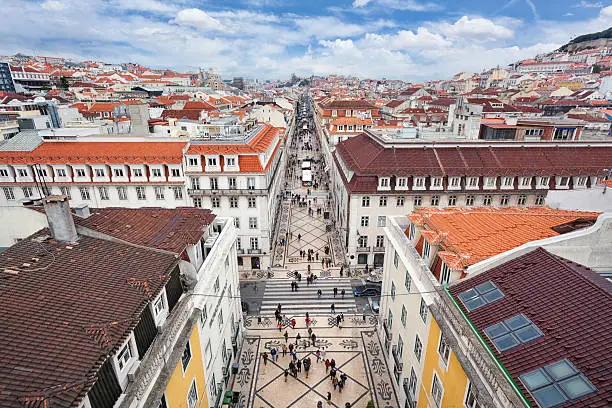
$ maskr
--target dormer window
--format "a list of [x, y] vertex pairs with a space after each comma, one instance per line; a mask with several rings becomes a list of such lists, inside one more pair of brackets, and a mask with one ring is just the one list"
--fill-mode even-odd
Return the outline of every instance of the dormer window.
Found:
[[153, 177], [157, 178], [161, 178], [162, 176], [161, 169], [157, 168], [155, 168], [151, 170], [152, 174]]
[[98, 177], [105, 177], [105, 173], [104, 169], [97, 168], [96, 170], [95, 168], [95, 176]]
[[399, 178], [397, 178], [397, 187], [402, 188], [406, 188], [407, 186], [407, 178], [403, 177]]
[[346, 117], [350, 117], [351, 115], [351, 110], [346, 110], [345, 115]]
[[541, 176], [539, 180], [539, 186], [542, 187], [547, 187], [549, 186], [549, 182], [550, 178], [547, 176]]
[[456, 188], [460, 186], [460, 177], [452, 177], [450, 180], [450, 186]]
[[332, 110], [332, 117], [337, 117], [337, 110]]
[[191, 166], [198, 166], [199, 164], [199, 162], [197, 158], [189, 158], [188, 161], [188, 165]]
[[416, 177], [414, 180], [414, 187], [417, 188], [424, 188], [425, 184], [425, 178], [423, 177]]
[[126, 345], [122, 348], [120, 350], [116, 357], [119, 368], [122, 371], [126, 368], [129, 362], [132, 357], [132, 353], [130, 345], [130, 344], [129, 340]]
[[504, 177], [503, 180], [503, 186], [506, 187], [512, 187], [513, 185], [513, 177]]
[[58, 177], [66, 177], [66, 170], [64, 169], [56, 169], [57, 178]]
[[217, 166], [217, 159], [215, 158], [208, 158], [207, 160], [208, 166]]
[[531, 177], [522, 177], [521, 180], [521, 186], [524, 187], [529, 187], [531, 184]]
[[180, 169], [174, 168], [172, 169], [171, 170], [171, 176], [174, 177], [180, 177]]
[[431, 181], [431, 186], [435, 188], [441, 188], [442, 186], [442, 178], [440, 177], [433, 177]]
[[337, 127], [338, 131], [344, 131], [344, 125], [338, 125]]
[[381, 177], [379, 180], [379, 187], [381, 187], [385, 188], [389, 187], [389, 178], [385, 177]]
[[557, 177], [557, 187], [562, 188], [567, 188], [569, 184], [569, 177], [565, 176], [561, 176]]
[[232, 157], [224, 159], [226, 160], [226, 165], [229, 166], [236, 166], [236, 159]]
[[132, 169], [133, 177], [142, 177], [143, 173], [142, 174], [142, 169], [141, 169], [135, 168], [137, 169]]
[[470, 177], [468, 183], [469, 187], [477, 187], [478, 185], [478, 177]]
[[84, 169], [78, 168], [80, 169], [76, 169], [76, 173], [77, 177], [86, 177], [86, 174], [85, 169]]
[[490, 104], [492, 108], [503, 108], [504, 106], [504, 104], [503, 103], [493, 102]]
[[485, 177], [484, 182], [485, 187], [490, 188], [495, 187], [495, 183], [496, 179], [495, 177]]
[[[124, 175], [123, 169], [114, 169], [113, 172], [115, 177], [123, 177]], [[78, 171], [77, 169], [77, 173], [78, 175]]]
[[585, 176], [581, 176], [579, 177], [578, 177], [575, 184], [576, 184], [576, 187], [586, 187], [587, 179], [587, 177]]

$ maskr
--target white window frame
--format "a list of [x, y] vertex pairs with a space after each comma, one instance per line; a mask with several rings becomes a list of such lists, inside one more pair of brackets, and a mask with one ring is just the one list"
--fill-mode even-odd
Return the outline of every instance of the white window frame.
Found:
[[433, 190], [442, 190], [443, 188], [443, 186], [442, 177], [432, 177], [431, 180], [431, 184], [430, 189]]
[[483, 189], [495, 189], [496, 187], [496, 177], [486, 177], [485, 176], [484, 181]]
[[407, 178], [405, 177], [398, 177], [396, 180], [396, 190], [408, 190], [408, 185]]
[[447, 341], [446, 341], [442, 332], [440, 332], [440, 336], [439, 338], [437, 351], [439, 356], [440, 361], [445, 368], [448, 368], [450, 357], [452, 351]]
[[461, 177], [453, 176], [455, 177], [449, 177], [448, 188], [450, 190], [460, 190], [461, 188]]
[[369, 216], [361, 216], [360, 222], [360, 226], [363, 227], [369, 227]]
[[466, 189], [474, 190], [479, 188], [479, 177], [476, 177], [472, 176], [468, 178], [466, 184]]
[[370, 207], [370, 197], [368, 196], [362, 196], [361, 205], [363, 207]]
[[130, 362], [133, 357], [133, 353], [131, 347], [131, 342], [129, 338], [125, 345], [120, 349], [115, 358], [116, 358], [117, 366], [121, 372], [125, 371], [130, 364]]
[[[444, 388], [441, 380], [436, 371], [435, 373], [435, 370], [432, 379], [432, 384], [430, 392], [431, 396], [432, 399], [436, 407], [442, 407], [443, 398], [444, 394]], [[438, 400], [434, 394], [434, 387], [436, 384], [436, 379], [440, 393], [439, 391], [439, 398]]]
[[421, 299], [419, 309], [419, 313], [422, 320], [425, 324], [427, 324], [428, 310], [428, 308], [423, 298], [421, 296]]
[[198, 404], [199, 398], [197, 388], [196, 380], [194, 377], [190, 386], [186, 397], [187, 407], [190, 408], [196, 408], [197, 404]]
[[532, 177], [530, 176], [523, 176], [519, 178], [519, 184], [518, 188], [521, 189], [531, 189], [531, 183]]
[[442, 262], [440, 277], [440, 282], [442, 285], [446, 285], [450, 282], [451, 274], [451, 269], [447, 266], [445, 262]]
[[426, 189], [425, 182], [425, 177], [415, 177], [414, 179], [413, 186], [412, 190], [424, 190]]
[[386, 227], [386, 216], [382, 215], [384, 216], [378, 216], [377, 219], [377, 227]]
[[538, 189], [547, 189], [549, 188], [550, 178], [549, 176], [540, 176], [539, 178], [538, 176], [538, 181], [536, 187]]
[[388, 177], [379, 177], [379, 181], [378, 188], [380, 190], [390, 190], [390, 178]]
[[164, 187], [162, 186], [155, 186], [154, 188], [156, 199], [157, 200], [165, 200], [165, 196]]

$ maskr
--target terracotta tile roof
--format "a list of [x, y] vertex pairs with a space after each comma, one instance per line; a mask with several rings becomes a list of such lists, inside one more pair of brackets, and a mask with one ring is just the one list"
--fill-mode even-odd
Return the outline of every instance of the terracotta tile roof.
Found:
[[[95, 376], [101, 365], [123, 342], [127, 334], [137, 325], [141, 313], [150, 301], [150, 296], [156, 296], [166, 283], [177, 262], [176, 256], [158, 251], [81, 235], [77, 243], [70, 246], [47, 238], [50, 231], [43, 229], [0, 253], [0, 268], [2, 276], [0, 287], [0, 352], [2, 359], [0, 366], [0, 406], [10, 408], [41, 406], [25, 403], [26, 399], [47, 396], [48, 407], [63, 407], [78, 406], [80, 401], [96, 380]], [[132, 281], [147, 282], [147, 292], [141, 291]], [[6, 268], [17, 273], [6, 273]]]
[[356, 117], [342, 117], [334, 120], [329, 123], [329, 124], [334, 125], [355, 125], [360, 124], [365, 125], [369, 125], [373, 124], [372, 119], [363, 119]]
[[322, 106], [325, 109], [336, 109], [334, 110], [341, 109], [376, 109], [376, 107], [372, 105], [368, 102], [364, 100], [334, 100]]
[[185, 207], [179, 207], [174, 209], [154, 208], [144, 208], [135, 209], [121, 208], [107, 208], [91, 209], [91, 215], [87, 218], [73, 217], [77, 225], [91, 229], [121, 239], [130, 243], [172, 252], [180, 254], [186, 249], [187, 245], [192, 245], [202, 238], [207, 228], [215, 219], [215, 215], [208, 209]]
[[401, 104], [405, 102], [406, 101], [400, 100], [392, 100], [387, 103], [384, 105], [391, 108], [395, 108], [401, 105]]
[[[554, 145], [550, 144], [526, 147], [519, 144], [515, 146], [498, 146], [492, 147], [484, 144], [480, 146], [444, 145], [419, 145], [403, 148], [386, 148], [366, 134], [361, 134], [338, 143], [335, 152], [355, 174], [352, 180], [364, 176], [421, 176], [474, 175], [482, 176], [493, 175], [596, 175], [603, 169], [608, 168], [612, 160], [612, 147], [604, 146], [577, 146], [572, 144]], [[586, 156], [590, 160], [582, 160]]]
[[471, 209], [452, 207], [445, 209], [440, 209], [433, 207], [415, 209], [410, 218], [414, 223], [422, 228], [422, 233], [430, 243], [436, 245], [441, 243], [441, 250], [453, 253], [459, 257], [456, 263], [447, 265], [452, 269], [461, 269], [531, 241], [547, 238], [560, 234], [551, 228], [557, 226], [578, 220], [585, 220], [594, 221], [600, 213], [562, 210], [553, 209], [546, 207], [518, 208], [519, 207], [503, 208], [484, 207]]
[[[609, 339], [612, 332], [612, 283], [585, 267], [549, 253], [541, 248], [468, 279], [463, 280], [453, 285], [450, 291], [493, 352], [503, 365], [533, 407], [539, 406], [520, 380], [518, 376], [566, 358], [591, 381], [596, 388], [596, 392], [558, 406], [560, 408], [578, 408], [609, 407], [612, 400], [612, 383], [610, 379], [610, 369], [612, 362]], [[521, 313], [525, 315], [543, 332], [544, 336], [500, 353], [485, 333], [483, 329]], [[503, 293], [505, 297], [470, 312], [464, 308], [457, 294], [491, 280]]]
[[200, 110], [195, 110], [173, 109], [165, 109], [160, 116], [161, 118], [168, 119], [168, 118], [181, 119], [200, 120]]
[[31, 152], [0, 151], [0, 163], [13, 164], [30, 164], [34, 163], [41, 164], [182, 164], [182, 152], [186, 142], [52, 142], [48, 141], [41, 144]]
[[281, 128], [276, 128], [269, 125], [265, 124], [257, 135], [252, 138], [248, 143], [237, 144], [195, 143], [191, 143], [186, 154], [199, 154], [203, 155], [212, 154], [229, 154], [252, 153], [262, 153], [268, 150], [276, 137], [281, 130]]
[[210, 111], [217, 110], [217, 107], [203, 101], [187, 101], [182, 109], [187, 110], [205, 110]]

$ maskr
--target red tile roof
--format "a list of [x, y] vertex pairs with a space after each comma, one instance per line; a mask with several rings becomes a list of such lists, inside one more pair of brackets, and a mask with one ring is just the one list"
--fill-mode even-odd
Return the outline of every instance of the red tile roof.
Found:
[[30, 164], [34, 163], [41, 164], [181, 164], [183, 155], [182, 151], [186, 144], [185, 142], [56, 142], [46, 141], [30, 152], [16, 151], [0, 151], [0, 163], [7, 164]]
[[121, 208], [107, 208], [91, 209], [91, 215], [87, 218], [73, 217], [77, 225], [116, 237], [130, 243], [163, 250], [181, 254], [188, 245], [192, 245], [202, 238], [207, 228], [215, 219], [215, 215], [207, 209], [180, 207], [174, 209], [154, 208], [144, 208], [135, 209]]
[[[578, 408], [609, 407], [612, 400], [612, 382], [609, 377], [612, 364], [612, 353], [610, 349], [610, 334], [612, 330], [612, 283], [585, 267], [549, 253], [540, 248], [527, 254], [468, 279], [460, 281], [452, 286], [450, 291], [493, 352], [503, 365], [532, 406], [539, 406], [520, 381], [519, 376], [559, 360], [567, 359], [589, 379], [598, 390], [580, 399], [560, 405], [559, 408]], [[521, 313], [525, 315], [543, 332], [545, 336], [500, 353], [485, 333], [483, 329]], [[470, 312], [464, 308], [457, 294], [491, 280], [504, 294], [503, 298]]]
[[281, 130], [281, 128], [276, 128], [269, 125], [265, 124], [258, 134], [251, 139], [248, 143], [236, 144], [197, 143], [191, 143], [186, 154], [199, 154], [203, 155], [210, 154], [228, 154], [251, 153], [262, 153], [268, 150], [276, 137]]
[[217, 110], [217, 107], [203, 101], [187, 101], [182, 109], [187, 110], [200, 110], [198, 111], [205, 110], [210, 111]]
[[[128, 333], [136, 326], [143, 310], [165, 285], [178, 260], [174, 254], [81, 235], [76, 243], [71, 245], [44, 238], [50, 234], [46, 228], [0, 253], [0, 344], [1, 363], [0, 368], [0, 407], [17, 408], [40, 406], [24, 403], [29, 398], [46, 397], [49, 408], [77, 406], [85, 394], [93, 385], [101, 365], [123, 342]], [[147, 294], [131, 283], [134, 281], [147, 283]]]
[[166, 119], [171, 118], [178, 119], [182, 119], [199, 120], [201, 111], [199, 110], [195, 110], [173, 109], [164, 109], [160, 117]]
[[[586, 221], [584, 225], [591, 225], [600, 213], [552, 209], [548, 207], [518, 208], [498, 208], [486, 207], [469, 209], [456, 207], [444, 209], [440, 209], [433, 207], [415, 209], [410, 218], [413, 223], [420, 227], [430, 244], [441, 244], [441, 250], [453, 253], [459, 257], [456, 262], [446, 265], [453, 269], [461, 269], [531, 241], [547, 238], [559, 235], [553, 227], [579, 220]], [[436, 234], [431, 236], [426, 234]]]
[[336, 110], [341, 109], [376, 109], [376, 106], [371, 105], [370, 103], [364, 100], [334, 100], [322, 106], [325, 109], [332, 109]]

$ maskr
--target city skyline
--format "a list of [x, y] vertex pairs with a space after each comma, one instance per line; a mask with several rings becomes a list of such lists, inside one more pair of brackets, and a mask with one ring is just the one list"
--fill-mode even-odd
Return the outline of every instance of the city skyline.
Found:
[[[596, 1], [561, 1], [552, 5], [530, 0], [513, 0], [493, 5], [482, 2], [446, 2], [375, 0], [360, 0], [333, 3], [315, 2], [304, 4], [259, 0], [233, 1], [224, 3], [195, 1], [100, 1], [47, 0], [7, 3], [7, 13], [16, 17], [5, 22], [0, 32], [7, 41], [2, 54], [26, 53], [60, 56], [77, 60], [93, 59], [116, 63], [130, 61], [156, 68], [167, 68], [192, 72], [201, 66], [213, 66], [227, 78], [239, 76], [261, 79], [285, 79], [293, 73], [302, 76], [336, 74], [418, 81], [447, 78], [460, 71], [474, 72], [552, 51], [576, 36], [612, 26], [612, 7]], [[30, 27], [45, 27], [39, 31]]]

